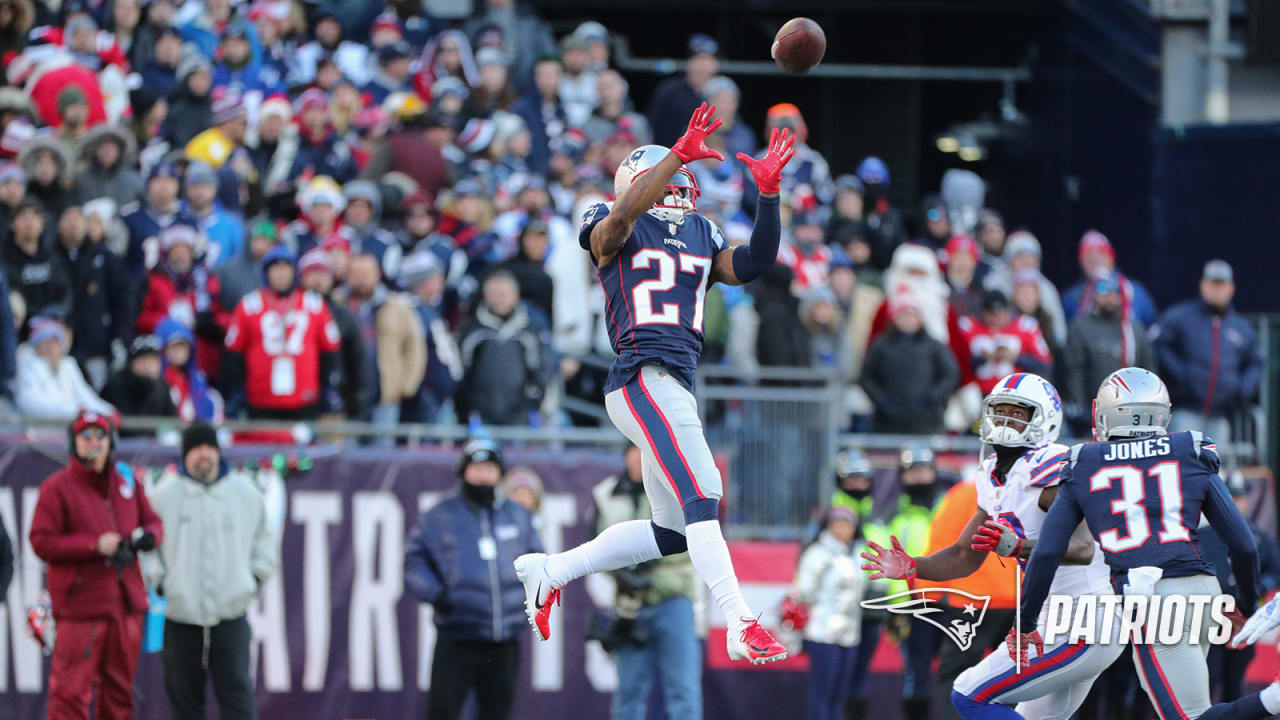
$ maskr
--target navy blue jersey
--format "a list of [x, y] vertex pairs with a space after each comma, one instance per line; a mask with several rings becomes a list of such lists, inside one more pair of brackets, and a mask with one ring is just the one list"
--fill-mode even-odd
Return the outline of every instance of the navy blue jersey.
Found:
[[1252, 534], [1218, 474], [1220, 462], [1214, 443], [1199, 432], [1182, 432], [1129, 440], [1087, 443], [1075, 446], [1061, 472], [1060, 490], [1044, 522], [1039, 540], [1032, 553], [1023, 584], [1022, 620], [1034, 622], [1047, 596], [1052, 578], [1074, 530], [1083, 518], [1111, 570], [1115, 589], [1122, 591], [1130, 569], [1149, 566], [1162, 568], [1164, 578], [1216, 573], [1199, 548], [1198, 529], [1202, 513], [1228, 547], [1233, 572], [1238, 582], [1238, 606], [1247, 616], [1256, 606], [1256, 548]]
[[[597, 271], [606, 296], [607, 325], [612, 347], [617, 354], [604, 387], [605, 394], [627, 384], [644, 364], [662, 365], [688, 388], [693, 389], [694, 373], [702, 350], [704, 301], [714, 256], [728, 246], [720, 229], [701, 215], [691, 214], [680, 224], [666, 222], [646, 212], [636, 221], [633, 232], [615, 258]], [[579, 244], [590, 252], [590, 231], [611, 211], [611, 204], [592, 205], [584, 214], [580, 229]]]
[[[1197, 531], [1202, 511], [1211, 515], [1214, 502], [1235, 507], [1218, 475], [1219, 461], [1215, 446], [1198, 433], [1182, 432], [1132, 440], [1084, 443], [1073, 448], [1071, 458], [1062, 471], [1064, 489], [1068, 488], [1114, 574], [1145, 565], [1163, 568], [1165, 577], [1180, 577], [1198, 574], [1215, 574], [1215, 570], [1200, 552]], [[1215, 496], [1215, 485], [1221, 491]]]

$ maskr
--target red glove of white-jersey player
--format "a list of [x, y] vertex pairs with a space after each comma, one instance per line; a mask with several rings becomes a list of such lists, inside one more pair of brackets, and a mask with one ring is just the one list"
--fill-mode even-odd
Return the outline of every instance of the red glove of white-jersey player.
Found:
[[1011, 524], [1002, 519], [997, 520], [987, 519], [983, 525], [978, 528], [971, 541], [971, 546], [973, 550], [994, 552], [999, 555], [1006, 557], [1019, 557], [1023, 549], [1023, 538], [1019, 537]]
[[860, 556], [869, 562], [860, 567], [873, 573], [868, 578], [874, 580], [885, 578], [906, 579], [909, 587], [914, 590], [917, 572], [916, 560], [905, 552], [897, 538], [890, 535], [892, 549], [886, 549], [871, 541], [867, 542], [868, 547], [877, 554], [863, 551]]

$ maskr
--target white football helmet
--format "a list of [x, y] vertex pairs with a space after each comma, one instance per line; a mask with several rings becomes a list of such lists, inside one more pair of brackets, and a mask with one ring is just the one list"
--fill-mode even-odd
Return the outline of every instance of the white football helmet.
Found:
[[[647, 212], [662, 220], [678, 224], [682, 222], [687, 215], [696, 211], [696, 200], [700, 193], [696, 180], [691, 172], [682, 165], [667, 182], [666, 186], [668, 193]], [[614, 186], [615, 197], [620, 197], [627, 188], [641, 175], [655, 166], [671, 151], [667, 148], [659, 145], [646, 145], [633, 150], [619, 166], [615, 173]]]
[[1169, 393], [1164, 383], [1156, 374], [1138, 367], [1126, 367], [1115, 371], [1102, 382], [1093, 404], [1093, 434], [1095, 440], [1100, 441], [1123, 437], [1137, 437], [1166, 434], [1170, 420], [1171, 402]]
[[[1061, 399], [1053, 385], [1040, 376], [1029, 373], [1014, 373], [1000, 380], [983, 402], [980, 432], [980, 437], [985, 444], [1008, 447], [1037, 447], [1057, 441], [1063, 424], [1063, 412]], [[1031, 420], [1024, 422], [994, 413], [995, 405], [1012, 404], [1032, 409]]]

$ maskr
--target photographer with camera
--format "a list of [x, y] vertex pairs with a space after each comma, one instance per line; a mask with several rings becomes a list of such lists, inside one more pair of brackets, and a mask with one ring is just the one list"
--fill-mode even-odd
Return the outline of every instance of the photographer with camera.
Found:
[[[614, 612], [599, 614], [592, 621], [588, 637], [599, 641], [613, 656], [618, 670], [618, 686], [612, 699], [611, 720], [639, 720], [648, 716], [647, 705], [655, 669], [661, 674], [664, 703], [667, 717], [697, 720], [702, 717], [701, 674], [701, 655], [695, 623], [695, 605], [699, 605], [703, 586], [685, 552], [610, 573], [617, 586]], [[597, 514], [596, 533], [620, 522], [650, 518], [653, 514], [644, 490], [642, 460], [639, 448], [630, 444], [624, 454], [624, 471], [595, 485], [593, 492]]]
[[48, 720], [88, 719], [96, 685], [96, 717], [102, 720], [126, 720], [134, 715], [132, 686], [139, 653], [147, 596], [135, 554], [155, 547], [162, 538], [161, 520], [148, 503], [143, 486], [120, 473], [115, 462], [115, 428], [108, 416], [83, 410], [69, 427], [70, 459], [66, 467], [49, 476], [41, 486], [28, 538], [36, 555], [47, 564], [47, 583], [57, 631], [49, 680]]
[[174, 718], [201, 718], [205, 716], [206, 681], [211, 677], [222, 720], [253, 720], [257, 714], [249, 668], [251, 629], [245, 613], [258, 596], [258, 590], [277, 569], [280, 539], [269, 528], [264, 495], [249, 477], [231, 469], [221, 456], [216, 429], [202, 421], [195, 421], [182, 432], [182, 462], [180, 474], [155, 486], [152, 504], [170, 530], [160, 547], [161, 564], [153, 584], [167, 601], [163, 649], [165, 686]]

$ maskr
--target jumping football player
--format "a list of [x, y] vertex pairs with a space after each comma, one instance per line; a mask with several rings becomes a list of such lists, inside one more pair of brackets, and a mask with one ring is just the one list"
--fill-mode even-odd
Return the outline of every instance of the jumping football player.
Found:
[[702, 349], [705, 292], [712, 283], [741, 284], [757, 278], [774, 265], [780, 241], [779, 186], [782, 169], [793, 154], [794, 137], [786, 130], [773, 132], [767, 154], [759, 161], [740, 153], [737, 157], [748, 166], [761, 193], [750, 244], [730, 248], [718, 227], [696, 212], [697, 183], [685, 164], [704, 158], [725, 159], [705, 146], [705, 139], [721, 125], [705, 102], [693, 114], [685, 134], [670, 149], [652, 144], [635, 149], [615, 172], [616, 203], [596, 204], [583, 215], [579, 243], [590, 253], [607, 296], [610, 338], [617, 355], [604, 386], [607, 412], [620, 431], [642, 450], [643, 484], [652, 508], [652, 521], [629, 521], [609, 526], [595, 539], [558, 555], [523, 555], [514, 562], [526, 591], [526, 611], [538, 639], [549, 637], [549, 610], [566, 584], [590, 573], [608, 571], [687, 551], [694, 567], [725, 614], [728, 623], [727, 646], [730, 657], [758, 663], [784, 659], [787, 650], [759, 624], [743, 598], [717, 518], [722, 481], [704, 436], [692, 390], [696, 365]]
[[[1196, 530], [1202, 513], [1227, 546], [1238, 587], [1237, 611], [1228, 614], [1234, 624], [1256, 608], [1256, 550], [1253, 537], [1218, 473], [1220, 462], [1214, 443], [1197, 431], [1167, 434], [1171, 406], [1168, 391], [1160, 378], [1147, 370], [1129, 366], [1112, 373], [1100, 386], [1093, 407], [1094, 442], [1074, 446], [1063, 468], [1059, 494], [1048, 514], [1025, 574], [1020, 617], [1025, 621], [1040, 614], [1060, 559], [1082, 518], [1106, 557], [1115, 591], [1138, 595], [1221, 595], [1213, 567], [1202, 558]], [[1273, 683], [1261, 692], [1229, 703], [1211, 705], [1207, 657], [1212, 620], [1207, 605], [1197, 620], [1189, 603], [1184, 628], [1200, 627], [1200, 636], [1171, 644], [1133, 644], [1133, 659], [1141, 683], [1162, 720], [1252, 720], [1280, 714], [1280, 684]], [[1037, 655], [1046, 656], [1038, 629], [1019, 635], [1016, 623], [1006, 642], [1010, 654], [1026, 664], [1029, 646], [1035, 646]]]
[[[862, 553], [873, 578], [889, 577], [940, 581], [964, 577], [978, 570], [990, 551], [1025, 563], [1041, 534], [1042, 523], [1059, 490], [1060, 473], [1069, 448], [1056, 442], [1064, 419], [1057, 389], [1038, 375], [1017, 372], [1000, 380], [984, 400], [980, 437], [995, 450], [982, 461], [977, 486], [978, 506], [969, 525], [952, 545], [926, 557], [912, 558], [901, 551], [895, 537], [889, 550], [868, 542], [875, 553]], [[1123, 644], [1067, 644], [1065, 636], [1021, 672], [1005, 653], [992, 653], [957, 677], [953, 684], [952, 704], [965, 720], [1020, 716], [1029, 720], [1057, 720], [1071, 717], [1087, 695], [1095, 678], [1123, 652]], [[1110, 594], [1107, 570], [1084, 526], [1078, 528], [1063, 556], [1066, 565], [1053, 576], [1053, 592], [1071, 596]], [[1016, 712], [1005, 706], [1017, 704]]]

